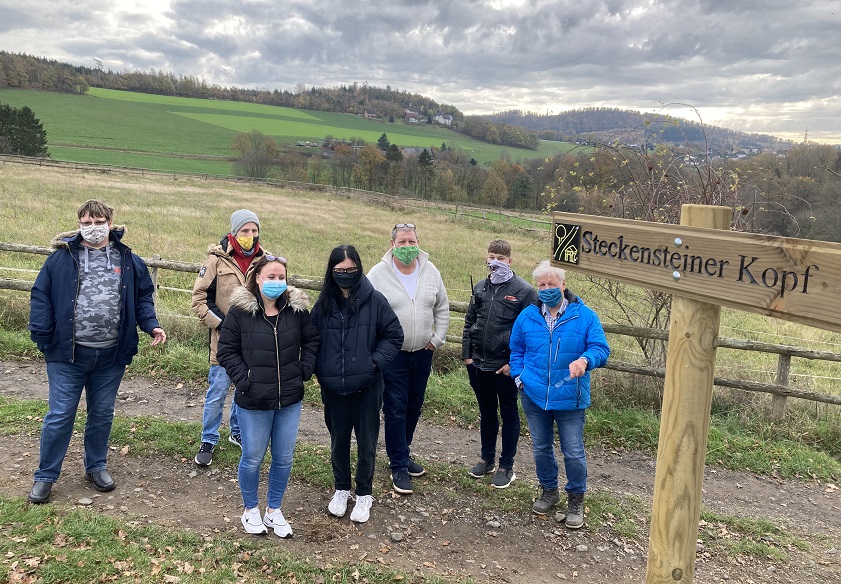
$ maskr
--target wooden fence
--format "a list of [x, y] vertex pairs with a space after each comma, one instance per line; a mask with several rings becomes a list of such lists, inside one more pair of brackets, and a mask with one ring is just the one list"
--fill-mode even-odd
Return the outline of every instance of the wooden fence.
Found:
[[[813, 360], [841, 362], [841, 354], [803, 349], [799, 347], [719, 337], [716, 343], [716, 347], [773, 354], [779, 355], [775, 384], [715, 377], [715, 386], [754, 392], [772, 394], [771, 418], [780, 420], [785, 414], [787, 399], [790, 397], [829, 404], [841, 405], [841, 396], [800, 390], [788, 386], [791, 357]], [[155, 256], [145, 259], [157, 291], [159, 269], [190, 273], [198, 273], [201, 264], [177, 262]], [[669, 331], [605, 323], [604, 328], [607, 333], [634, 337], [667, 341]], [[610, 359], [605, 367], [615, 371], [651, 377], [665, 377], [665, 369], [661, 369], [635, 365]], [[52, 248], [0, 242], [0, 251], [34, 254], [47, 256], [53, 252]], [[290, 275], [288, 279], [291, 285], [310, 290], [321, 290], [321, 280]], [[31, 289], [32, 281], [4, 278], [0, 278], [0, 289], [27, 291]], [[467, 312], [468, 302], [450, 301], [450, 311], [462, 314]], [[461, 336], [447, 335], [447, 342], [461, 344]], [[167, 289], [186, 293], [191, 291], [172, 288]]]

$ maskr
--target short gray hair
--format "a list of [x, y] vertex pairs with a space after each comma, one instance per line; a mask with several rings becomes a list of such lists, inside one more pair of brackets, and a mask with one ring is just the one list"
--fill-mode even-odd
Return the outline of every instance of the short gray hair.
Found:
[[532, 276], [535, 281], [541, 277], [549, 276], [558, 277], [561, 283], [565, 283], [565, 270], [552, 266], [549, 260], [542, 260], [532, 273]]
[[392, 230], [391, 241], [395, 240], [398, 232], [403, 231], [412, 231], [417, 239], [417, 230], [415, 225], [411, 223], [399, 223], [394, 226]]

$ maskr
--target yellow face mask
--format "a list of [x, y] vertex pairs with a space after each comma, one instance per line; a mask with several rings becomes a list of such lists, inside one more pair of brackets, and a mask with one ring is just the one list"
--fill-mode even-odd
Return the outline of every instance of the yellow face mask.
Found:
[[255, 237], [251, 236], [237, 236], [236, 239], [240, 246], [244, 251], [250, 251], [254, 246], [255, 241]]

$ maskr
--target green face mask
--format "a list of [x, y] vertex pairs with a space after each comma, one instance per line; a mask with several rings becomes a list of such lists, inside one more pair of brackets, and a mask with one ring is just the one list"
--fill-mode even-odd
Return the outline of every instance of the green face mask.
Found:
[[403, 247], [396, 247], [392, 249], [393, 254], [399, 261], [405, 265], [410, 265], [419, 254], [420, 250], [419, 246], [407, 246]]

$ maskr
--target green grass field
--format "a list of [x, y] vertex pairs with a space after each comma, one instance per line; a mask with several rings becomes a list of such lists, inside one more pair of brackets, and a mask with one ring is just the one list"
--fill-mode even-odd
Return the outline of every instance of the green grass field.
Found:
[[0, 102], [17, 106], [29, 106], [42, 122], [47, 132], [51, 156], [58, 160], [140, 167], [163, 171], [232, 174], [230, 163], [172, 157], [173, 154], [197, 156], [231, 157], [230, 144], [238, 133], [256, 130], [273, 137], [280, 145], [290, 146], [299, 141], [321, 141], [327, 134], [339, 139], [359, 138], [373, 144], [385, 132], [391, 142], [401, 146], [440, 147], [442, 143], [460, 148], [481, 163], [497, 159], [504, 150], [513, 160], [544, 157], [568, 151], [573, 145], [559, 142], [542, 142], [539, 151], [508, 148], [483, 143], [439, 126], [411, 126], [400, 122], [372, 121], [350, 114], [296, 110], [289, 108], [246, 103], [161, 96], [92, 88], [83, 96], [24, 90], [0, 89]]

